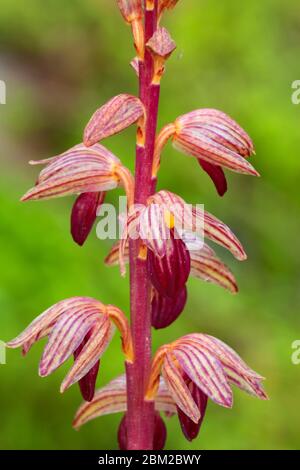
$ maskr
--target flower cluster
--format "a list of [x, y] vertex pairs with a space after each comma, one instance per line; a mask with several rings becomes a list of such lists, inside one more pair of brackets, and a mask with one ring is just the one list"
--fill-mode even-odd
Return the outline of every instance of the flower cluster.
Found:
[[[124, 412], [118, 431], [120, 449], [163, 449], [167, 435], [161, 412], [169, 417], [177, 413], [184, 436], [190, 441], [197, 436], [205, 415], [208, 399], [224, 407], [231, 407], [233, 402], [231, 384], [260, 399], [268, 399], [261, 385], [263, 378], [248, 367], [232, 349], [221, 341], [206, 334], [188, 334], [171, 343], [160, 347], [151, 362], [151, 325], [157, 329], [165, 328], [174, 322], [183, 311], [187, 301], [187, 283], [190, 276], [218, 285], [233, 293], [238, 291], [237, 283], [232, 273], [206, 242], [211, 241], [230, 251], [237, 260], [245, 260], [247, 256], [241, 243], [227, 225], [198, 205], [189, 205], [179, 196], [167, 190], [155, 191], [162, 151], [170, 138], [175, 148], [197, 159], [201, 167], [212, 179], [220, 196], [228, 190], [224, 169], [258, 177], [257, 172], [247, 159], [254, 154], [254, 146], [248, 134], [227, 114], [213, 109], [198, 109], [183, 115], [163, 127], [156, 137], [157, 115], [160, 83], [165, 71], [166, 62], [176, 47], [168, 31], [159, 25], [164, 13], [177, 5], [178, 0], [117, 0], [117, 4], [126, 23], [131, 26], [137, 57], [130, 62], [139, 78], [140, 89], [139, 98], [125, 93], [117, 95], [95, 111], [83, 132], [83, 142], [52, 158], [30, 163], [44, 165], [34, 187], [23, 196], [22, 201], [45, 199], [76, 195], [71, 214], [71, 234], [76, 244], [83, 245], [92, 229], [98, 211], [108, 191], [121, 186], [125, 191], [128, 203], [127, 214], [120, 216], [123, 226], [122, 238], [114, 244], [105, 261], [108, 266], [119, 265], [122, 276], [126, 274], [126, 264], [130, 263], [131, 281], [131, 322], [117, 306], [105, 305], [91, 297], [75, 297], [55, 304], [34, 320], [22, 334], [6, 344], [11, 348], [21, 347], [25, 356], [34, 343], [45, 337], [49, 338], [40, 363], [39, 372], [42, 377], [49, 375], [70, 357], [74, 356], [74, 363], [61, 386], [62, 392], [77, 381], [85, 401], [76, 414], [74, 424], [76, 430], [92, 419], [109, 413]], [[120, 331], [127, 372], [95, 392], [100, 360], [113, 335], [115, 327]], [[99, 142], [120, 132], [133, 124], [137, 125], [137, 152], [135, 177], [115, 155]]]

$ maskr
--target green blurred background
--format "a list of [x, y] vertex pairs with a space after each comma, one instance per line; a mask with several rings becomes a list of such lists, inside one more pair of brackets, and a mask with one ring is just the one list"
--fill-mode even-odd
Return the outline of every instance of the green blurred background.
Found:
[[[183, 113], [199, 107], [216, 107], [228, 113], [246, 128], [255, 141], [257, 154], [252, 161], [263, 177], [255, 178], [228, 173], [229, 191], [222, 200], [218, 198], [212, 184], [200, 170], [195, 160], [176, 153], [170, 146], [166, 149], [160, 176], [160, 187], [173, 190], [191, 202], [205, 203], [206, 208], [231, 226], [243, 242], [249, 255], [248, 262], [239, 263], [221, 249], [217, 250], [231, 267], [239, 282], [240, 294], [233, 296], [217, 287], [194, 280], [189, 280], [189, 299], [185, 312], [177, 322], [165, 331], [154, 332], [155, 347], [186, 333], [200, 331], [215, 335], [233, 346], [249, 364], [267, 378], [266, 388], [272, 400], [263, 403], [236, 390], [234, 410], [227, 410], [210, 403], [200, 437], [191, 444], [183, 440], [176, 417], [168, 420], [168, 449], [299, 449], [299, 427], [300, 367], [291, 363], [292, 342], [300, 337], [299, 306], [300, 302], [299, 275], [300, 264], [299, 249], [300, 107], [291, 103], [291, 83], [299, 78], [300, 18], [299, 0], [245, 0], [182, 0], [174, 11], [166, 16], [165, 21], [179, 47], [168, 64], [167, 74], [163, 81], [160, 114], [160, 126]], [[91, 114], [110, 97], [121, 92], [136, 93], [136, 77], [128, 65], [133, 55], [130, 32], [124, 24], [113, 0], [26, 0], [0, 0], [0, 79], [7, 83], [7, 105], [0, 105], [1, 169], [0, 212], [1, 221], [0, 320], [0, 338], [6, 340], [15, 336], [38, 314], [57, 301], [75, 295], [96, 296], [104, 302], [113, 302], [128, 312], [128, 279], [121, 280], [117, 268], [104, 268], [103, 260], [111, 243], [97, 240], [95, 230], [83, 249], [73, 244], [69, 232], [69, 216], [73, 198], [35, 203], [21, 204], [18, 199], [35, 181], [37, 169], [28, 167], [27, 161], [57, 154], [82, 140], [82, 131]], [[79, 433], [71, 428], [72, 416], [81, 401], [77, 385], [61, 396], [58, 387], [71, 362], [46, 379], [39, 379], [36, 368], [44, 344], [37, 344], [25, 360], [18, 351], [7, 351], [7, 365], [0, 365], [0, 447], [6, 449], [116, 449], [116, 433], [120, 415], [101, 418], [84, 426]], [[104, 143], [132, 169], [134, 164], [134, 128]], [[104, 357], [98, 382], [99, 386], [124, 370], [116, 337]], [[114, 192], [107, 200], [116, 201], [120, 192]]]

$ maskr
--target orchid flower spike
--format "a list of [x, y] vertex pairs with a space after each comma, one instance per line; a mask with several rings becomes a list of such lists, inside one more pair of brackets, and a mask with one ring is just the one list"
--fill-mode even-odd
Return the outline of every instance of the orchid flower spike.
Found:
[[132, 341], [127, 319], [122, 311], [116, 307], [103, 304], [97, 300], [87, 297], [75, 297], [61, 301], [48, 309], [38, 317], [17, 337], [7, 343], [7, 347], [12, 348], [22, 347], [23, 355], [27, 354], [33, 344], [45, 337], [50, 337], [44, 350], [39, 367], [39, 373], [41, 377], [48, 376], [53, 372], [74, 353], [75, 362], [61, 385], [61, 392], [63, 392], [73, 384], [78, 381], [84, 398], [88, 401], [93, 398], [100, 357], [103, 355], [112, 338], [116, 326], [121, 334], [124, 355], [128, 362], [132, 362], [133, 358]]
[[178, 409], [178, 416], [185, 435], [190, 439], [195, 438], [199, 431], [204, 415], [208, 398], [223, 407], [232, 408], [233, 398], [231, 387], [232, 383], [249, 394], [263, 400], [268, 398], [261, 384], [263, 378], [249, 367], [231, 348], [217, 338], [204, 334], [190, 334], [160, 348], [153, 359], [152, 368], [148, 389], [146, 395], [147, 400], [154, 400], [161, 380], [161, 374], [168, 389]]
[[159, 168], [161, 152], [166, 143], [171, 137], [174, 147], [178, 150], [188, 155], [196, 157], [204, 171], [206, 171], [213, 181], [219, 194], [222, 196], [227, 190], [227, 182], [222, 167], [227, 168], [235, 172], [256, 176], [260, 175], [246, 159], [254, 153], [254, 147], [252, 141], [246, 132], [232, 119], [224, 113], [220, 111], [212, 109], [200, 109], [181, 116], [176, 119], [175, 123], [166, 125], [157, 137], [153, 168], [153, 176], [156, 177]]

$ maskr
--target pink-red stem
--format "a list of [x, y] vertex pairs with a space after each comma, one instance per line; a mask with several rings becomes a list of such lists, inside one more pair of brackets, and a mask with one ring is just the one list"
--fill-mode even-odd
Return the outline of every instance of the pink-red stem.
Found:
[[[135, 358], [134, 363], [126, 367], [127, 382], [127, 398], [128, 402], [127, 421], [127, 449], [132, 450], [153, 450], [154, 420], [154, 404], [144, 400], [146, 386], [148, 382], [151, 363], [151, 323], [150, 288], [145, 261], [139, 258], [140, 241], [130, 240], [130, 289], [131, 311], [131, 326]], [[135, 204], [146, 204], [147, 198], [156, 190], [151, 179], [157, 121], [160, 86], [152, 85], [153, 67], [153, 59], [150, 53], [146, 49], [144, 61], [139, 62], [139, 96], [144, 104], [146, 111], [145, 146], [137, 146], [136, 157], [135, 184]], [[145, 10], [145, 43], [151, 38], [157, 27], [157, 0], [154, 9], [150, 11]]]

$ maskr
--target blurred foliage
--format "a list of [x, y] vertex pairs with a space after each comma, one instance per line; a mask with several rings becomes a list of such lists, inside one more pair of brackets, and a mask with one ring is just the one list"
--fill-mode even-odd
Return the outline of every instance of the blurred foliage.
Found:
[[[298, 189], [300, 174], [299, 152], [300, 144], [299, 123], [300, 107], [291, 104], [291, 83], [299, 77], [300, 12], [298, 0], [247, 0], [242, 4], [236, 0], [184, 0], [164, 19], [179, 47], [169, 63], [162, 89], [160, 126], [178, 115], [198, 107], [216, 107], [230, 114], [248, 130], [255, 142], [257, 155], [252, 161], [263, 177], [258, 179], [229, 173], [229, 193], [220, 201], [208, 177], [200, 172], [197, 162], [166, 148], [160, 175], [160, 187], [175, 191], [191, 202], [205, 203], [207, 209], [229, 224], [245, 244], [249, 257], [246, 263], [239, 264], [222, 251], [218, 250], [236, 273], [240, 288], [239, 296], [233, 296], [218, 288], [192, 279], [189, 283], [189, 301], [185, 312], [175, 324], [165, 331], [154, 332], [154, 347], [191, 331], [204, 331], [221, 338], [234, 347], [251, 366], [267, 378], [266, 385], [271, 401], [261, 402], [236, 391], [234, 408], [230, 411], [210, 404], [200, 437], [191, 444], [183, 440], [175, 417], [168, 421], [168, 449], [299, 449], [299, 425], [300, 367], [291, 364], [291, 343], [300, 337], [299, 306], [300, 302], [299, 267], [300, 199]], [[1, 167], [0, 214], [1, 218], [0, 323], [1, 338], [6, 340], [15, 336], [39, 313], [58, 300], [74, 295], [90, 295], [118, 305], [128, 311], [128, 279], [121, 280], [117, 269], [106, 269], [102, 262], [110, 244], [96, 239], [95, 232], [82, 249], [72, 243], [69, 233], [69, 215], [72, 199], [20, 205], [19, 198], [34, 181], [37, 170], [27, 168], [27, 160], [56, 154], [81, 140], [82, 131], [93, 110], [119, 91], [136, 93], [136, 79], [128, 64], [133, 55], [129, 28], [124, 25], [113, 0], [26, 1], [0, 0], [0, 78], [7, 83], [7, 106], [0, 106]], [[116, 430], [121, 416], [106, 417], [88, 424], [79, 432], [72, 431], [71, 420], [81, 398], [76, 386], [62, 396], [58, 392], [60, 383], [70, 363], [43, 381], [37, 375], [37, 364], [43, 345], [38, 344], [25, 360], [20, 357], [19, 351], [7, 351], [7, 366], [0, 366], [0, 383], [1, 449], [111, 449], [116, 447]], [[134, 128], [105, 142], [132, 170], [134, 163]], [[102, 361], [99, 386], [123, 370], [117, 337]], [[116, 202], [118, 192], [108, 197]]]

